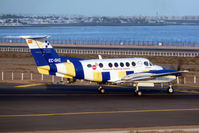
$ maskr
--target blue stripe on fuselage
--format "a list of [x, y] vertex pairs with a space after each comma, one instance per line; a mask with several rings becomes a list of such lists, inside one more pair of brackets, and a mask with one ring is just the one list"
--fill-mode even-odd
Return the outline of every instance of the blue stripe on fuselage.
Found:
[[68, 57], [60, 56], [60, 57], [63, 62], [67, 62], [67, 60], [71, 62], [77, 62], [75, 61], [86, 60], [82, 58]]
[[151, 70], [146, 73], [155, 73], [155, 74], [168, 73], [177, 72], [177, 70], [169, 69], [163, 68], [165, 69], [159, 70]]
[[49, 65], [50, 67], [49, 75], [56, 75], [57, 69], [57, 68], [55, 64], [51, 64]]
[[148, 71], [148, 73], [161, 74], [173, 75], [178, 76], [180, 75], [180, 72], [179, 74], [177, 70], [169, 69], [164, 69], [162, 70], [152, 70]]
[[108, 82], [106, 81], [110, 80], [110, 72], [102, 72], [102, 82]]
[[126, 71], [126, 75], [133, 74], [135, 72], [133, 71]]
[[83, 67], [80, 61], [76, 61], [72, 62], [75, 68], [76, 77], [74, 78], [80, 79], [84, 79], [84, 72]]

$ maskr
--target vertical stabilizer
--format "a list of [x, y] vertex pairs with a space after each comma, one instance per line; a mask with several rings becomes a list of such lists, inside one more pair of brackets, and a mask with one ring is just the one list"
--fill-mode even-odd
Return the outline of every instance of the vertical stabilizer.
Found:
[[61, 59], [49, 42], [44, 40], [50, 36], [21, 36], [21, 38], [25, 39], [36, 63], [39, 73], [44, 74], [51, 75], [55, 75], [57, 71], [56, 63], [61, 63], [62, 61]]
[[34, 58], [37, 65], [38, 66], [53, 65], [51, 64], [60, 63], [61, 61], [61, 60], [56, 52], [50, 43], [48, 41], [44, 40], [50, 36], [21, 36], [22, 39], [23, 37], [26, 41]]

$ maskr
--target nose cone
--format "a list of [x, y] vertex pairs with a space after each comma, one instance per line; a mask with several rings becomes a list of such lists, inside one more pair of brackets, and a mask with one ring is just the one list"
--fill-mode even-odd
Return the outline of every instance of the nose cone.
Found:
[[161, 66], [155, 65], [155, 69], [158, 70], [164, 70], [165, 68]]

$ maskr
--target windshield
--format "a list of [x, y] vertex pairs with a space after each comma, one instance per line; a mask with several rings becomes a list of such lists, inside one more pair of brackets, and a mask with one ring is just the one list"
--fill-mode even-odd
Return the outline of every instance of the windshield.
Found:
[[149, 61], [149, 66], [153, 66], [153, 63]]

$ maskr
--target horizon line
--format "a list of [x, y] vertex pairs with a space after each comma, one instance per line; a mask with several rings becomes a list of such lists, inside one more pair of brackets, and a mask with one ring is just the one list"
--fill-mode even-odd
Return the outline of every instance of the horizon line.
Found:
[[90, 15], [74, 14], [44, 14], [46, 13], [42, 14], [38, 14], [26, 13], [28, 14], [24, 13], [0, 13], [0, 16], [5, 15], [12, 15], [21, 16], [19, 15], [24, 16], [75, 16], [90, 17], [179, 17], [194, 16], [199, 16], [199, 15], [177, 15], [179, 16], [175, 15], [157, 15], [159, 16], [155, 15], [157, 16], [153, 15], [149, 16], [150, 15], [131, 15], [133, 16], [125, 15], [117, 15], [119, 16], [112, 15], [114, 16], [106, 15]]

